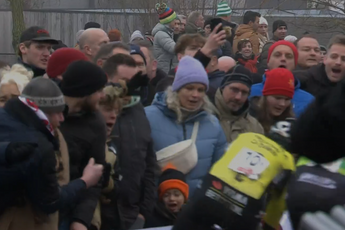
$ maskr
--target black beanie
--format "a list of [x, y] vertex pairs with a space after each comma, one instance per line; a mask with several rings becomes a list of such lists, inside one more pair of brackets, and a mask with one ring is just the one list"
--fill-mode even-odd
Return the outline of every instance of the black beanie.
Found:
[[90, 28], [101, 28], [101, 25], [99, 23], [95, 22], [87, 22], [84, 27], [84, 30], [86, 30]]
[[231, 74], [225, 75], [225, 76], [222, 81], [221, 86], [220, 88], [224, 88], [227, 85], [235, 82], [244, 84], [245, 85], [250, 89], [252, 85], [252, 81], [251, 77], [245, 74], [237, 73], [233, 73]]
[[273, 32], [272, 30], [273, 34], [279, 27], [284, 26], [286, 27], [286, 30], [288, 28], [286, 22], [282, 20], [277, 20], [273, 22]]
[[164, 167], [162, 175], [159, 178], [159, 188], [158, 186], [160, 200], [161, 199], [166, 191], [170, 189], [177, 189], [181, 191], [185, 198], [185, 200], [188, 200], [189, 194], [189, 187], [187, 183], [186, 184], [186, 179], [185, 174], [184, 174], [180, 171], [177, 170], [175, 166], [169, 163], [169, 164]]
[[68, 66], [64, 74], [62, 75], [63, 79], [61, 83], [61, 90], [65, 96], [74, 97], [83, 97], [91, 95], [101, 89], [106, 85], [107, 81], [107, 76], [105, 72], [98, 66], [88, 61], [80, 60], [74, 62]]

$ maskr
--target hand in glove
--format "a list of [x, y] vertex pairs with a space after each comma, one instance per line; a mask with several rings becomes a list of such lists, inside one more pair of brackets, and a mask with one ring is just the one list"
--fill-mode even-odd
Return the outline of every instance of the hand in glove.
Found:
[[9, 143], [6, 149], [5, 153], [6, 161], [10, 164], [12, 164], [24, 161], [30, 157], [33, 153], [35, 149], [37, 146], [38, 145], [34, 143], [16, 142], [12, 142], [14, 143]]
[[148, 85], [149, 81], [147, 74], [143, 75], [142, 74], [141, 70], [140, 72], [139, 72], [131, 78], [131, 80], [127, 82], [127, 85], [128, 91], [127, 95], [132, 96], [130, 95], [135, 95], [135, 90], [136, 90], [140, 87], [144, 87]]

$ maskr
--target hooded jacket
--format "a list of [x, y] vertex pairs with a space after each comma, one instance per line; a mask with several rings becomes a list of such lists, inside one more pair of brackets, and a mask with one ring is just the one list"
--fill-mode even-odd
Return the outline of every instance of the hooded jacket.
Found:
[[215, 103], [219, 114], [218, 116], [222, 127], [225, 133], [228, 143], [230, 143], [237, 138], [239, 134], [249, 132], [264, 134], [263, 128], [259, 122], [253, 117], [248, 113], [249, 109], [249, 102], [247, 101], [241, 109], [235, 115], [230, 111], [225, 102], [220, 89], [218, 89], [216, 94]]
[[238, 50], [237, 49], [238, 42], [242, 39], [249, 39], [252, 45], [253, 51], [254, 54], [257, 55], [259, 54], [260, 45], [259, 38], [260, 35], [256, 32], [254, 31], [252, 27], [246, 24], [241, 24], [236, 31], [233, 43], [233, 51], [234, 55]]
[[155, 100], [151, 106], [145, 108], [146, 115], [151, 127], [154, 146], [154, 150], [158, 151], [173, 144], [186, 140], [191, 138], [194, 122], [199, 120], [199, 127], [196, 144], [198, 155], [198, 162], [194, 169], [193, 169], [186, 175], [186, 179], [189, 186], [189, 191], [192, 196], [197, 186], [197, 185], [208, 172], [211, 167], [224, 153], [228, 144], [227, 144], [225, 136], [217, 118], [214, 116], [209, 114], [205, 111], [201, 111], [194, 115], [188, 118], [182, 123], [177, 123], [177, 116], [175, 112], [168, 108], [166, 101], [166, 92], [161, 92], [156, 94]]
[[[295, 90], [294, 95], [292, 99], [293, 106], [293, 110], [297, 118], [302, 113], [310, 103], [314, 100], [314, 96], [307, 92], [301, 89], [300, 88], [301, 85], [299, 80], [295, 77]], [[262, 83], [258, 83], [253, 85], [251, 89], [251, 93], [249, 98], [262, 96], [262, 91], [265, 83], [266, 77], [264, 74]]]
[[171, 69], [178, 63], [174, 63], [174, 61], [178, 59], [174, 60], [175, 54], [174, 50], [176, 42], [173, 39], [173, 30], [166, 25], [164, 25], [159, 23], [153, 28], [152, 33], [153, 37], [154, 35], [154, 53], [153, 51], [156, 61], [157, 59], [157, 68], [161, 69], [162, 70], [166, 73], [168, 73], [170, 69]]

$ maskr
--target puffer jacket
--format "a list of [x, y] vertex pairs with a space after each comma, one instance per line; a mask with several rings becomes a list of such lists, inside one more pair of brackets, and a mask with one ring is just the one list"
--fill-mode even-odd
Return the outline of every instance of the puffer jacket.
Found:
[[221, 93], [220, 89], [218, 89], [216, 95], [215, 99], [215, 103], [219, 113], [218, 118], [219, 116], [220, 123], [225, 133], [228, 142], [230, 143], [237, 138], [239, 134], [249, 132], [264, 134], [263, 128], [259, 122], [253, 117], [248, 113], [249, 105], [248, 100], [246, 103], [237, 113], [236, 115], [231, 112], [228, 108], [225, 102]]
[[173, 39], [173, 30], [167, 26], [159, 23], [153, 28], [152, 33], [153, 37], [154, 35], [154, 54], [155, 58], [157, 61], [157, 67], [162, 70], [166, 73], [168, 73], [170, 69], [172, 69], [176, 63], [174, 63], [176, 59], [174, 60], [175, 53], [174, 52], [175, 44], [176, 44], [174, 40]]
[[260, 48], [259, 34], [253, 30], [254, 29], [250, 26], [245, 24], [241, 24], [236, 31], [233, 43], [233, 52], [234, 54], [238, 51], [237, 46], [239, 41], [243, 39], [249, 39], [252, 45], [253, 51], [254, 54], [257, 55], [259, 54]]
[[182, 123], [177, 123], [177, 116], [175, 112], [168, 108], [166, 101], [166, 92], [156, 93], [155, 100], [151, 106], [145, 108], [146, 115], [150, 124], [152, 132], [151, 134], [154, 142], [154, 150], [158, 151], [171, 145], [191, 138], [194, 122], [199, 121], [199, 127], [196, 144], [198, 155], [198, 162], [194, 169], [193, 169], [186, 175], [186, 179], [189, 186], [189, 191], [192, 196], [197, 186], [197, 185], [208, 172], [212, 165], [214, 163], [221, 158], [227, 147], [226, 138], [217, 118], [213, 115], [209, 115], [206, 111], [201, 111], [195, 115], [190, 117]]

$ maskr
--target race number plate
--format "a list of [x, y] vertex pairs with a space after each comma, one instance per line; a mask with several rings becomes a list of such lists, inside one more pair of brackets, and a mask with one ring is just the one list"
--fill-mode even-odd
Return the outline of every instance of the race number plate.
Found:
[[238, 173], [246, 175], [249, 179], [255, 180], [259, 179], [260, 174], [268, 167], [270, 163], [269, 162], [263, 155], [257, 152], [247, 148], [242, 148], [241, 150], [230, 163], [228, 166], [228, 168]]

